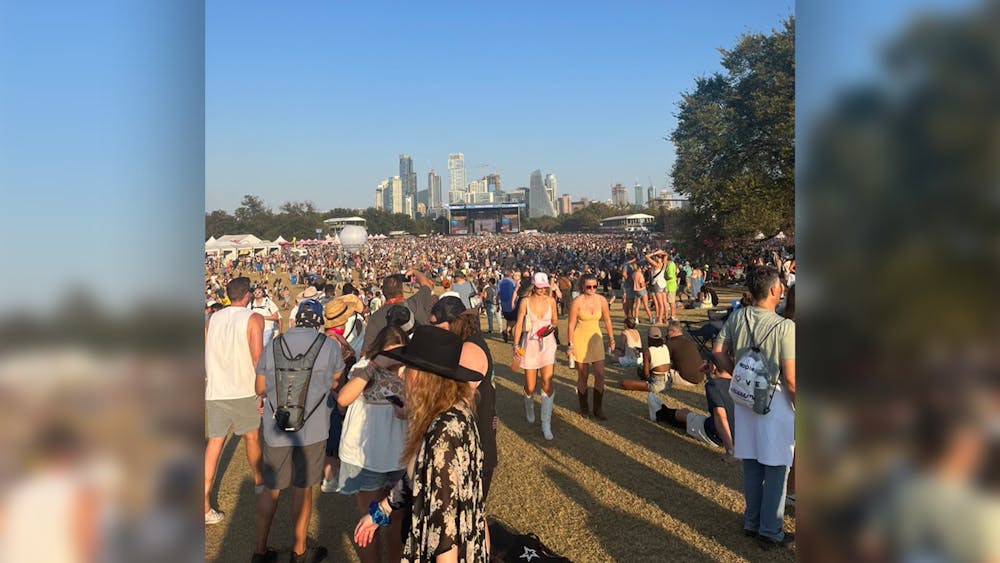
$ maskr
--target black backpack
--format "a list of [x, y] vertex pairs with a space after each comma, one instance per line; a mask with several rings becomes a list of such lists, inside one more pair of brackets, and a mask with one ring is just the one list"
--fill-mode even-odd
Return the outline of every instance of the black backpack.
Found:
[[490, 561], [494, 563], [502, 563], [549, 562], [572, 563], [569, 559], [552, 553], [540, 540], [534, 533], [522, 534], [517, 534], [501, 522], [493, 521], [488, 524], [489, 528], [491, 548]]
[[307, 414], [306, 412], [306, 399], [310, 384], [313, 368], [322, 347], [327, 337], [320, 332], [305, 353], [292, 356], [283, 334], [277, 337], [273, 346], [275, 366], [275, 394], [278, 405], [271, 405], [278, 428], [286, 432], [295, 432], [301, 429], [310, 416], [325, 402], [326, 392]]

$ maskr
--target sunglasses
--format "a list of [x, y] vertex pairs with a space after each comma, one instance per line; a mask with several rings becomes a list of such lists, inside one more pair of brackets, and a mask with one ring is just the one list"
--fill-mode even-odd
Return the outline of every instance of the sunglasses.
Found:
[[585, 285], [584, 288], [587, 289], [595, 289], [599, 286], [595, 285]]

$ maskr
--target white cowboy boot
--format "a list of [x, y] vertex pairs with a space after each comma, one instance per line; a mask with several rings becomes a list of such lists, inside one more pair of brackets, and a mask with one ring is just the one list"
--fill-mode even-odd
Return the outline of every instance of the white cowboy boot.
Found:
[[546, 395], [543, 390], [541, 396], [541, 403], [540, 416], [543, 435], [546, 440], [552, 440], [553, 438], [551, 427], [552, 416], [554, 404], [554, 388], [550, 395]]
[[534, 423], [535, 421], [533, 394], [531, 395], [525, 395], [524, 399], [526, 418], [529, 423]]

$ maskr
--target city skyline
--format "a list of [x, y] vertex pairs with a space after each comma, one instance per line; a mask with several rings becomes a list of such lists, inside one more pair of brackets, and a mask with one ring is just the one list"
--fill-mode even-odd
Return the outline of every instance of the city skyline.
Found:
[[[557, 4], [531, 4], [531, 19], [545, 22], [547, 33], [530, 43], [481, 41], [481, 37], [514, 37], [523, 32], [523, 8], [506, 4], [478, 6], [473, 10], [406, 4], [393, 7], [394, 19], [388, 23], [378, 5], [307, 3], [294, 7], [221, 1], [206, 4], [205, 137], [205, 209], [234, 211], [246, 193], [259, 196], [275, 209], [286, 201], [312, 201], [318, 209], [370, 207], [376, 182], [398, 173], [398, 155], [410, 155], [419, 190], [424, 190], [428, 170], [448, 171], [447, 154], [464, 152], [467, 183], [497, 169], [509, 188], [525, 185], [532, 170], [541, 167], [558, 175], [560, 188], [576, 197], [605, 201], [611, 183], [650, 177], [657, 187], [667, 186], [675, 148], [665, 139], [676, 125], [677, 104], [698, 78], [721, 70], [718, 50], [732, 47], [743, 33], [768, 32], [794, 11], [791, 1], [673, 6], [662, 2], [568, 10]], [[423, 28], [420, 41], [410, 41], [405, 29]], [[405, 89], [381, 86], [388, 75]], [[489, 88], [469, 88], [469, 84], [488, 84]], [[533, 82], [545, 88], [524, 88]]]

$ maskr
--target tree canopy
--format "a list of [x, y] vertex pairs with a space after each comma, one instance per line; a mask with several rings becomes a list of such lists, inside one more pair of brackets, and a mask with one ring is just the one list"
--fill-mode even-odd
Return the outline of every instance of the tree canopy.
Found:
[[387, 234], [392, 231], [404, 231], [414, 234], [426, 234], [443, 231], [445, 223], [425, 218], [413, 219], [404, 214], [394, 214], [370, 208], [365, 210], [338, 208], [325, 212], [319, 212], [312, 201], [287, 201], [281, 204], [276, 214], [259, 196], [245, 195], [240, 205], [232, 215], [223, 210], [206, 212], [205, 235], [218, 237], [225, 234], [250, 233], [270, 241], [281, 235], [290, 241], [292, 237], [303, 239], [316, 238], [316, 229], [325, 229], [323, 220], [331, 218], [359, 216], [367, 220], [367, 229], [370, 234]]
[[676, 147], [676, 158], [672, 171], [674, 190], [688, 197], [693, 209], [692, 233], [697, 243], [712, 248], [747, 241], [759, 232], [771, 237], [779, 232], [794, 233], [794, 164], [794, 17], [789, 16], [781, 29], [768, 34], [745, 34], [730, 50], [720, 49], [724, 71], [696, 79], [694, 89], [683, 94], [677, 115], [678, 125], [668, 138]]

